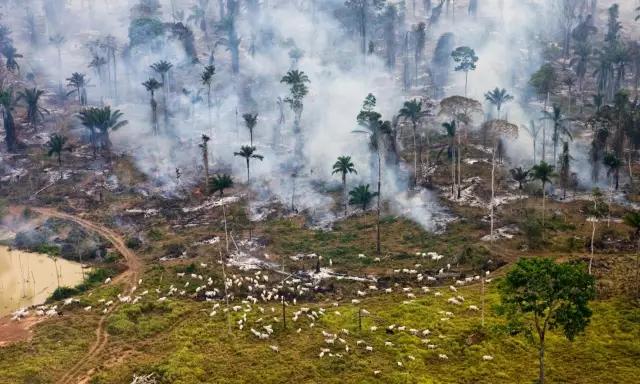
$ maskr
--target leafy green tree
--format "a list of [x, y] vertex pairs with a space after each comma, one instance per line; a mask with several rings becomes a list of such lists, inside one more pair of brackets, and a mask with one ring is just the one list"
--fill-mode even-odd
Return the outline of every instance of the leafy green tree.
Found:
[[348, 205], [347, 190], [346, 179], [347, 175], [353, 173], [358, 174], [352, 161], [350, 156], [340, 156], [334, 164], [332, 174], [336, 174], [338, 173], [341, 175], [343, 188], [344, 198], [344, 202], [345, 216], [347, 215]]
[[157, 115], [157, 103], [155, 99], [155, 91], [161, 88], [162, 84], [158, 82], [155, 78], [150, 78], [142, 84], [145, 88], [150, 94], [150, 103], [152, 111], [152, 131], [154, 135], [158, 135], [159, 131]]
[[509, 271], [500, 285], [501, 304], [500, 313], [506, 316], [514, 329], [521, 330], [537, 344], [539, 355], [539, 373], [538, 384], [545, 384], [545, 345], [547, 333], [556, 329], [560, 330], [568, 340], [573, 341], [575, 337], [582, 333], [589, 323], [592, 313], [588, 305], [590, 300], [595, 299], [595, 278], [586, 273], [582, 264], [559, 264], [550, 259], [543, 259], [539, 258], [527, 259], [522, 258], [518, 261], [513, 269]]
[[91, 107], [81, 110], [78, 115], [82, 125], [90, 131], [90, 137], [95, 155], [98, 148], [100, 148], [108, 151], [111, 147], [110, 132], [118, 129], [128, 124], [128, 121], [122, 120], [123, 114], [118, 110], [112, 110], [109, 105], [104, 107]]
[[0, 105], [2, 108], [3, 123], [5, 132], [5, 140], [8, 152], [14, 152], [17, 148], [17, 134], [15, 122], [13, 115], [13, 110], [15, 103], [13, 95], [13, 89], [10, 88], [0, 90]]
[[224, 190], [227, 189], [232, 188], [234, 184], [233, 180], [231, 176], [227, 174], [221, 174], [219, 175], [214, 175], [212, 179], [210, 180], [209, 185], [209, 189], [211, 193], [219, 192], [221, 198], [224, 196]]
[[607, 168], [607, 176], [612, 177], [615, 182], [615, 190], [617, 191], [619, 188], [619, 171], [622, 166], [622, 162], [618, 156], [614, 153], [606, 153], [603, 159], [603, 163]]
[[72, 148], [66, 145], [67, 141], [67, 138], [63, 136], [58, 134], [53, 134], [50, 138], [46, 145], [48, 150], [47, 155], [50, 157], [54, 155], [57, 157], [57, 161], [59, 166], [60, 178], [61, 180], [63, 175], [62, 168], [62, 154], [65, 150], [71, 152]]
[[414, 158], [414, 183], [418, 183], [418, 153], [417, 134], [418, 126], [424, 118], [430, 115], [430, 111], [423, 108], [423, 102], [416, 99], [405, 102], [403, 107], [399, 110], [399, 116], [410, 121], [412, 125]]
[[517, 167], [509, 170], [511, 177], [514, 181], [518, 182], [518, 186], [521, 191], [523, 188], [523, 183], [524, 183], [528, 180], [530, 171], [526, 170], [521, 167]]
[[241, 150], [238, 152], [234, 152], [234, 156], [239, 156], [244, 158], [246, 162], [247, 174], [247, 183], [250, 184], [250, 159], [257, 159], [262, 161], [265, 157], [256, 153], [256, 147], [250, 146], [241, 146]]
[[18, 92], [17, 96], [16, 101], [20, 101], [23, 100], [27, 109], [27, 120], [34, 130], [37, 127], [38, 123], [44, 120], [44, 113], [49, 114], [48, 110], [40, 105], [40, 99], [44, 94], [45, 92], [36, 88], [27, 89], [23, 90], [25, 91]]
[[88, 84], [88, 81], [85, 74], [77, 72], [74, 72], [70, 77], [66, 79], [67, 83], [67, 87], [73, 88], [74, 89], [67, 94], [70, 95], [76, 93], [81, 106], [87, 106], [87, 95], [86, 88]]
[[485, 99], [495, 106], [497, 110], [498, 114], [498, 119], [502, 118], [500, 115], [502, 106], [507, 103], [513, 100], [513, 96], [508, 94], [507, 90], [503, 88], [500, 90], [497, 86], [494, 90], [485, 93]]
[[476, 55], [475, 51], [471, 48], [466, 46], [462, 46], [455, 49], [451, 54], [454, 62], [458, 64], [454, 67], [455, 71], [461, 71], [465, 73], [465, 97], [467, 97], [468, 72], [476, 70], [476, 64], [479, 59]]
[[250, 136], [250, 146], [253, 146], [253, 143], [254, 129], [257, 124], [258, 120], [258, 115], [257, 113], [255, 114], [247, 113], [242, 116], [244, 120], [246, 126], [249, 132]]
[[373, 192], [369, 191], [369, 184], [365, 185], [360, 185], [352, 189], [349, 193], [350, 198], [349, 200], [349, 204], [359, 206], [365, 213], [368, 208], [373, 198], [377, 196], [377, 192]]
[[543, 238], [544, 236], [545, 217], [546, 189], [546, 185], [552, 182], [551, 178], [555, 176], [554, 170], [554, 166], [550, 165], [544, 161], [542, 161], [538, 164], [533, 166], [531, 170], [531, 177], [535, 180], [539, 180], [542, 184], [543, 201], [542, 208], [542, 212]]

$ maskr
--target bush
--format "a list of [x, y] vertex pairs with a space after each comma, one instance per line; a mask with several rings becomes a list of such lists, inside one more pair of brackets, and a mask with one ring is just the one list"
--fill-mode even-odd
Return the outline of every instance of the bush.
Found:
[[58, 287], [53, 293], [50, 298], [50, 300], [56, 301], [63, 300], [76, 295], [80, 293], [80, 291], [76, 288], [66, 287], [62, 286], [64, 287]]
[[140, 238], [136, 237], [128, 237], [126, 241], [126, 246], [131, 249], [133, 250], [137, 250], [138, 249], [142, 246], [142, 242]]
[[529, 249], [537, 249], [541, 247], [543, 243], [542, 238], [543, 228], [540, 222], [537, 218], [526, 215], [520, 224], [520, 228], [521, 228], [525, 236], [526, 243]]

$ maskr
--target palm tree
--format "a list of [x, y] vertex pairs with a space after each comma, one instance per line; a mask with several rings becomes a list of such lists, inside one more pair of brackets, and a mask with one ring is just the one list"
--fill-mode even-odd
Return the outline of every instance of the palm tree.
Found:
[[306, 84], [310, 82], [309, 77], [302, 71], [295, 69], [287, 72], [285, 76], [283, 76], [280, 82], [290, 86], [289, 95], [284, 100], [290, 107], [294, 114], [294, 134], [296, 137], [296, 145], [295, 152], [299, 155], [302, 150], [302, 142], [299, 135], [301, 131], [300, 122], [304, 106], [303, 101], [309, 90]]
[[552, 140], [554, 147], [553, 155], [554, 163], [556, 162], [557, 148], [558, 144], [560, 140], [560, 135], [565, 135], [572, 139], [572, 136], [565, 124], [568, 119], [563, 116], [562, 111], [560, 106], [554, 103], [552, 112], [544, 110], [542, 120], [550, 120], [553, 124], [553, 131]]
[[15, 102], [13, 95], [13, 88], [8, 88], [0, 91], [0, 105], [2, 108], [3, 123], [5, 132], [5, 141], [9, 152], [15, 151], [17, 146], [17, 135], [15, 123], [12, 112]]
[[88, 85], [88, 81], [83, 73], [73, 72], [71, 77], [66, 79], [67, 83], [67, 87], [73, 88], [73, 90], [68, 93], [68, 95], [76, 93], [81, 106], [87, 106], [87, 99], [86, 86]]
[[44, 119], [44, 115], [43, 112], [49, 114], [49, 111], [43, 107], [39, 105], [40, 98], [45, 92], [36, 88], [30, 88], [18, 93], [17, 96], [16, 101], [24, 100], [27, 108], [27, 119], [31, 126], [35, 129], [37, 125], [40, 121]]
[[484, 95], [486, 100], [496, 107], [498, 114], [498, 119], [502, 118], [500, 115], [502, 106], [507, 103], [513, 100], [513, 96], [508, 94], [505, 88], [500, 89], [497, 87], [493, 90], [488, 92]]
[[53, 134], [50, 138], [46, 145], [48, 150], [47, 155], [50, 157], [56, 155], [60, 173], [60, 178], [62, 181], [62, 152], [67, 151], [71, 152], [72, 148], [70, 146], [66, 146], [67, 138], [63, 136], [58, 134]]
[[361, 206], [360, 207], [364, 213], [367, 209], [374, 197], [375, 197], [379, 194], [376, 192], [370, 192], [369, 189], [370, 185], [368, 184], [366, 185], [360, 185], [352, 189], [349, 193], [350, 198], [349, 200], [349, 204]]
[[107, 64], [107, 60], [103, 57], [101, 56], [95, 55], [88, 66], [89, 68], [93, 68], [101, 83], [104, 81], [103, 68]]
[[164, 60], [160, 60], [149, 67], [161, 76], [161, 83], [164, 91], [163, 94], [164, 114], [164, 118], [165, 130], [168, 126], [168, 101], [169, 85], [167, 77], [169, 72], [173, 66], [170, 62]]
[[163, 86], [154, 78], [150, 78], [142, 84], [145, 88], [150, 94], [151, 98], [150, 103], [152, 110], [152, 128], [153, 134], [157, 135], [159, 133], [157, 117], [157, 103], [155, 100], [155, 91]]
[[634, 211], [626, 213], [623, 219], [624, 223], [632, 228], [633, 232], [631, 239], [637, 239], [638, 243], [637, 245], [636, 260], [636, 296], [640, 298], [640, 211]]
[[613, 175], [615, 182], [615, 190], [617, 191], [619, 188], [619, 171], [622, 165], [622, 161], [613, 153], [607, 153], [603, 159], [604, 165], [608, 168], [607, 174], [610, 178]]
[[224, 196], [224, 190], [227, 189], [232, 188], [234, 184], [233, 180], [231, 176], [227, 174], [223, 174], [219, 175], [216, 175], [210, 180], [209, 185], [209, 189], [211, 193], [219, 192], [221, 198]]
[[346, 182], [346, 178], [347, 174], [353, 173], [357, 174], [356, 170], [350, 156], [340, 156], [334, 164], [333, 167], [332, 175], [337, 173], [341, 174], [342, 182], [343, 185], [344, 201], [345, 216], [347, 215], [348, 205], [347, 189]]
[[530, 170], [525, 170], [521, 167], [515, 167], [517, 168], [510, 169], [510, 173], [513, 180], [517, 182], [518, 182], [519, 188], [521, 191], [523, 188], [523, 183], [526, 182], [529, 177]]
[[455, 196], [456, 172], [456, 150], [455, 146], [456, 128], [456, 121], [452, 120], [451, 122], [446, 122], [442, 124], [442, 127], [445, 128], [447, 137], [449, 138], [448, 155], [451, 161], [451, 167], [452, 183], [451, 188], [452, 196]]
[[202, 152], [203, 162], [205, 174], [205, 181], [203, 190], [206, 191], [209, 186], [209, 171], [208, 142], [210, 141], [210, 137], [204, 134], [201, 135], [202, 143], [198, 145], [201, 148]]
[[241, 150], [238, 152], [234, 152], [234, 156], [238, 156], [242, 157], [246, 160], [247, 176], [247, 184], [251, 183], [250, 182], [250, 159], [257, 159], [261, 161], [264, 159], [264, 156], [255, 153], [257, 147], [249, 146], [241, 146]]
[[14, 46], [9, 44], [2, 47], [2, 55], [4, 55], [6, 59], [6, 68], [11, 72], [16, 71], [20, 72], [20, 68], [17, 62], [16, 58], [22, 58], [24, 55], [18, 54], [17, 50]]
[[109, 151], [111, 144], [109, 136], [110, 131], [114, 131], [128, 124], [127, 120], [120, 120], [123, 115], [119, 110], [112, 110], [110, 106], [103, 107], [92, 107], [86, 108], [79, 112], [78, 116], [82, 125], [90, 131], [90, 139], [93, 146], [94, 156], [98, 147]]
[[542, 161], [538, 164], [533, 166], [531, 170], [531, 175], [532, 179], [541, 181], [542, 185], [543, 200], [542, 203], [542, 209], [543, 241], [544, 239], [545, 215], [546, 188], [547, 183], [552, 183], [551, 178], [555, 176], [554, 170], [554, 166], [548, 164], [544, 161]]
[[253, 146], [253, 137], [254, 129], [257, 124], [258, 119], [258, 115], [257, 113], [255, 114], [247, 113], [242, 116], [245, 122], [245, 125], [249, 131], [250, 137], [250, 146]]
[[211, 92], [213, 77], [215, 74], [215, 66], [211, 65], [207, 65], [204, 69], [201, 75], [201, 83], [207, 87], [207, 97], [208, 117], [208, 121], [210, 129], [210, 133], [214, 132], [213, 131], [211, 117], [211, 105], [212, 107], [211, 98]]
[[[416, 99], [405, 102], [403, 108], [400, 109], [399, 116], [409, 120], [412, 122], [414, 154], [414, 183], [418, 183], [418, 156], [417, 133], [418, 125], [423, 118], [429, 115], [429, 111], [423, 109], [423, 102]], [[429, 166], [429, 156], [428, 154], [429, 148], [427, 148], [427, 166]]]

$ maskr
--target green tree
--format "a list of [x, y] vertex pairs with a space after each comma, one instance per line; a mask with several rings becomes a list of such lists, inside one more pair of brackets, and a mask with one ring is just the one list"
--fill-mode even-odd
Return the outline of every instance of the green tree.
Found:
[[476, 55], [475, 51], [471, 48], [466, 46], [462, 46], [455, 49], [451, 54], [454, 62], [458, 64], [454, 67], [455, 71], [461, 71], [465, 73], [465, 97], [467, 97], [468, 72], [476, 70], [476, 64], [479, 59]]
[[573, 341], [577, 335], [581, 334], [589, 323], [592, 312], [587, 303], [595, 298], [595, 278], [586, 273], [582, 264], [559, 264], [549, 259], [534, 258], [532, 259], [520, 259], [500, 284], [501, 305], [500, 313], [506, 316], [515, 329], [520, 329], [535, 340], [539, 351], [539, 373], [538, 384], [545, 384], [545, 370], [544, 365], [546, 336], [549, 331], [560, 330], [568, 340]]
[[150, 78], [142, 84], [145, 88], [150, 94], [150, 103], [152, 111], [152, 131], [154, 135], [158, 135], [159, 131], [157, 115], [157, 103], [155, 99], [155, 91], [163, 86], [154, 78]]
[[254, 129], [257, 124], [258, 120], [258, 115], [257, 113], [255, 114], [247, 113], [242, 116], [244, 120], [246, 126], [249, 132], [250, 136], [250, 146], [253, 146], [253, 141]]
[[552, 182], [551, 178], [555, 176], [554, 170], [554, 166], [550, 165], [544, 161], [542, 161], [538, 164], [533, 166], [531, 170], [531, 177], [535, 180], [539, 180], [542, 184], [542, 192], [543, 196], [542, 203], [542, 213], [543, 235], [543, 240], [544, 238], [545, 215], [546, 191], [546, 185]]
[[603, 163], [607, 168], [607, 176], [612, 177], [615, 182], [615, 190], [617, 191], [619, 188], [619, 171], [622, 166], [622, 162], [618, 156], [614, 153], [606, 153], [603, 159]]
[[334, 164], [332, 174], [338, 173], [341, 175], [343, 188], [344, 198], [344, 202], [345, 216], [347, 215], [348, 205], [347, 189], [346, 180], [347, 174], [353, 173], [358, 174], [352, 161], [350, 156], [340, 156]]
[[5, 140], [8, 152], [14, 152], [17, 148], [17, 134], [15, 122], [13, 115], [13, 110], [15, 103], [13, 95], [13, 88], [10, 88], [0, 90], [0, 105], [2, 108], [3, 124], [5, 132]]
[[77, 72], [73, 72], [71, 77], [66, 79], [67, 83], [67, 87], [73, 88], [74, 89], [67, 94], [70, 95], [76, 93], [81, 106], [87, 106], [87, 97], [86, 88], [88, 84], [88, 81], [85, 74]]
[[509, 170], [511, 177], [514, 181], [518, 182], [519, 189], [522, 190], [523, 188], [523, 183], [524, 183], [528, 180], [530, 171], [526, 170], [521, 167], [517, 167]]
[[513, 100], [513, 96], [509, 95], [506, 89], [500, 89], [497, 87], [493, 90], [485, 93], [485, 99], [495, 106], [497, 110], [498, 114], [498, 119], [502, 118], [500, 115], [502, 106], [507, 103]]
[[55, 155], [59, 166], [60, 180], [62, 180], [63, 173], [62, 170], [62, 154], [65, 150], [71, 152], [72, 148], [66, 145], [67, 141], [67, 138], [63, 136], [58, 134], [53, 134], [50, 138], [46, 145], [48, 150], [47, 155], [50, 157]]
[[430, 114], [429, 110], [423, 108], [423, 102], [416, 99], [405, 102], [403, 107], [399, 110], [399, 116], [410, 121], [412, 125], [413, 141], [414, 163], [414, 183], [418, 183], [418, 153], [417, 134], [418, 126], [422, 120]]
[[23, 90], [25, 91], [18, 92], [16, 102], [22, 100], [23, 100], [27, 109], [27, 120], [34, 130], [37, 127], [38, 123], [44, 120], [44, 113], [49, 114], [49, 111], [40, 105], [40, 100], [45, 92], [36, 88], [27, 89]]
[[221, 198], [224, 196], [224, 190], [227, 189], [232, 188], [234, 184], [233, 180], [231, 176], [227, 174], [221, 174], [219, 175], [214, 175], [212, 179], [210, 180], [209, 185], [209, 189], [211, 193], [219, 192]]
[[251, 183], [250, 182], [250, 159], [257, 159], [262, 161], [265, 157], [256, 153], [256, 147], [250, 146], [241, 146], [241, 150], [238, 152], [234, 152], [234, 156], [239, 156], [244, 158], [246, 162], [247, 174], [247, 184]]
[[360, 185], [352, 189], [349, 193], [350, 198], [349, 200], [349, 204], [359, 206], [365, 213], [368, 208], [373, 198], [377, 196], [377, 192], [373, 192], [369, 191], [370, 184], [365, 185]]
[[108, 151], [111, 147], [110, 132], [118, 129], [128, 124], [128, 121], [122, 120], [123, 114], [118, 110], [112, 110], [109, 105], [104, 107], [92, 107], [86, 108], [79, 112], [78, 117], [83, 125], [90, 131], [90, 139], [92, 143], [95, 156], [97, 147]]

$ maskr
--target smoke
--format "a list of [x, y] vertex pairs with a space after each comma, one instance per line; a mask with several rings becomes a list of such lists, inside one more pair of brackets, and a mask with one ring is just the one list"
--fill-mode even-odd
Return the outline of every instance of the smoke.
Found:
[[[236, 33], [240, 38], [240, 74], [233, 74], [228, 41], [211, 26], [205, 40], [198, 26], [187, 22], [192, 1], [163, 1], [159, 18], [164, 24], [182, 20], [196, 33], [196, 47], [200, 63], [194, 64], [181, 41], [167, 32], [147, 46], [129, 47], [130, 8], [137, 2], [121, 0], [102, 2], [75, 0], [61, 6], [55, 16], [46, 14], [41, 2], [32, 1], [32, 11], [46, 20], [43, 37], [62, 33], [66, 39], [61, 47], [62, 72], [59, 67], [57, 49], [44, 37], [38, 46], [27, 45], [24, 39], [18, 46], [27, 58], [26, 66], [50, 80], [37, 85], [54, 87], [72, 72], [87, 72], [93, 86], [88, 89], [90, 104], [109, 104], [122, 111], [129, 124], [111, 135], [115, 151], [129, 154], [142, 172], [149, 176], [155, 191], [164, 194], [179, 194], [184, 188], [202, 182], [202, 154], [198, 146], [202, 134], [209, 135], [209, 166], [212, 172], [232, 172], [237, 183], [246, 181], [245, 160], [233, 154], [250, 141], [242, 117], [243, 113], [259, 113], [253, 144], [265, 160], [251, 160], [251, 174], [254, 204], [259, 205], [274, 198], [285, 206], [309, 213], [318, 223], [330, 222], [336, 218], [332, 208], [338, 203], [325, 192], [339, 188], [339, 177], [330, 173], [337, 156], [350, 155], [359, 173], [348, 177], [349, 188], [364, 182], [375, 190], [378, 169], [370, 167], [371, 155], [367, 137], [352, 132], [357, 129], [356, 117], [367, 94], [372, 93], [378, 98], [377, 110], [389, 121], [406, 100], [398, 76], [386, 70], [383, 55], [359, 56], [359, 43], [335, 16], [336, 9], [343, 6], [344, 1], [264, 1], [257, 14], [243, 7], [235, 22]], [[453, 22], [443, 14], [439, 23], [429, 27], [425, 61], [430, 62], [438, 37], [447, 32], [455, 34], [456, 46], [466, 45], [475, 49], [480, 59], [477, 70], [469, 74], [469, 96], [484, 101], [484, 93], [496, 87], [507, 88], [517, 99], [505, 107], [502, 113], [517, 125], [539, 119], [539, 112], [525, 108], [528, 93], [527, 80], [540, 65], [539, 38], [556, 27], [548, 20], [550, 1], [508, 1], [501, 10], [499, 0], [482, 2], [477, 18], [457, 13]], [[435, 197], [424, 191], [408, 193], [408, 171], [386, 165], [383, 171], [382, 195], [394, 212], [408, 217], [430, 230], [436, 229], [437, 215], [443, 215]], [[293, 155], [296, 137], [293, 133], [294, 113], [285, 105], [285, 124], [279, 124], [280, 113], [277, 101], [288, 96], [288, 87], [279, 81], [290, 68], [304, 71], [311, 80], [301, 119], [302, 159]], [[87, 43], [111, 35], [118, 41], [117, 91], [104, 71], [101, 77], [87, 66], [92, 58]], [[173, 65], [166, 85], [169, 125], [164, 124], [165, 90], [157, 90], [158, 118], [161, 135], [152, 136], [150, 97], [140, 83], [151, 77], [161, 78], [148, 67], [159, 60], [169, 60]], [[532, 144], [523, 132], [507, 150], [518, 161], [532, 158]], [[4, 4], [2, 8], [3, 19], [19, 36], [25, 11]], [[216, 67], [209, 110], [206, 88], [200, 81], [200, 72], [211, 60]], [[464, 74], [449, 72], [450, 85], [444, 89], [447, 95], [464, 94]], [[210, 1], [207, 12], [217, 20], [217, 2]], [[398, 37], [410, 30], [411, 25], [398, 26]], [[53, 0], [44, 0], [50, 10]]]

